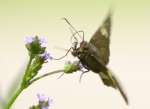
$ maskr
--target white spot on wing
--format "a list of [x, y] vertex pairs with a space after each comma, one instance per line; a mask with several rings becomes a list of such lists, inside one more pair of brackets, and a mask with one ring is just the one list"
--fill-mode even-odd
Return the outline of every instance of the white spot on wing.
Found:
[[107, 28], [106, 30], [103, 26], [100, 30], [100, 31], [104, 37], [105, 36], [107, 39], [108, 37], [108, 33]]

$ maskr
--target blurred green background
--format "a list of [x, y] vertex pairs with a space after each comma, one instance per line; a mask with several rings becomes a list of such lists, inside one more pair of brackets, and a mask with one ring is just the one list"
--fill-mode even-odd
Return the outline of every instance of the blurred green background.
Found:
[[[149, 93], [150, 89], [149, 82], [150, 71], [149, 67], [150, 63], [150, 31], [149, 27], [150, 21], [150, 0], [52, 0], [0, 0], [0, 70], [0, 94], [4, 96], [10, 84], [20, 68], [21, 68], [28, 59], [26, 50], [24, 46], [24, 37], [37, 35], [48, 38], [48, 50], [56, 57], [62, 56], [65, 52], [60, 50], [56, 50], [56, 47], [69, 48], [70, 46], [70, 36], [71, 34], [66, 23], [60, 18], [64, 17], [68, 18], [71, 23], [79, 30], [84, 30], [86, 39], [89, 40], [104, 18], [110, 8], [114, 10], [111, 43], [111, 54], [109, 67], [115, 72], [122, 82], [129, 97], [130, 102], [130, 106], [127, 107], [118, 92], [110, 88], [104, 87], [97, 75], [91, 72], [85, 75], [81, 84], [78, 81], [80, 73], [76, 73], [71, 75], [66, 75], [60, 79], [56, 80], [59, 75], [44, 79], [34, 84], [19, 97], [14, 105], [14, 109], [27, 109], [31, 105], [36, 102], [36, 94], [40, 92], [52, 97], [54, 101], [53, 109], [90, 109], [92, 108], [97, 109], [101, 108], [108, 109], [134, 109], [149, 108], [150, 95]], [[45, 66], [41, 72], [42, 73], [63, 67], [64, 60], [57, 62], [51, 62]], [[67, 60], [71, 59], [67, 57]]]

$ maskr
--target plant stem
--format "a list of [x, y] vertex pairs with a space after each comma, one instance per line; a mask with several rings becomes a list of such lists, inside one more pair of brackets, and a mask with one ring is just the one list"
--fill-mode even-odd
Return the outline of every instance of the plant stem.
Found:
[[25, 73], [23, 77], [23, 82], [27, 74], [29, 69], [32, 62], [33, 57], [31, 55], [30, 58], [26, 68]]
[[58, 70], [47, 73], [35, 78], [36, 79], [31, 80], [30, 85], [36, 81], [43, 78], [51, 75], [54, 74], [62, 72], [64, 72], [64, 70], [62, 69], [60, 70]]
[[[10, 100], [4, 109], [10, 109], [12, 105], [15, 101], [17, 98], [21, 93], [24, 89], [23, 87], [20, 87]], [[47, 73], [40, 76], [32, 80], [28, 86], [28, 87], [25, 88], [28, 88], [32, 83], [34, 83], [36, 81], [48, 76], [52, 75], [53, 74], [59, 73], [64, 71], [63, 68], [62, 70], [58, 70]], [[27, 68], [28, 68], [28, 67], [27, 66]], [[25, 71], [25, 73], [26, 73], [26, 72]]]
[[[8, 102], [5, 108], [3, 109], [10, 109], [12, 105], [15, 101], [17, 98], [21, 93], [21, 92], [25, 89], [21, 86], [12, 97]], [[27, 67], [25, 71], [25, 74], [24, 74], [22, 82], [23, 82], [25, 77], [28, 72], [30, 66], [32, 62], [33, 57], [31, 55], [28, 63], [27, 66]]]
[[23, 90], [23, 88], [19, 88], [16, 92], [12, 97], [4, 109], [10, 109], [10, 108], [17, 98], [21, 93]]
[[26, 76], [28, 73], [28, 71], [32, 62], [32, 58], [33, 59], [31, 55], [30, 58], [30, 59], [27, 65], [27, 67], [25, 71], [25, 73], [23, 77], [23, 80], [21, 84], [20, 83], [21, 86], [12, 97], [8, 102], [5, 108], [3, 109], [10, 109], [12, 105], [15, 101], [17, 98], [25, 88], [29, 87], [32, 83], [47, 76], [58, 73], [65, 71], [63, 70], [58, 70], [48, 73], [47, 73], [32, 80], [31, 80], [30, 84], [26, 87], [24, 87], [22, 83], [24, 82], [24, 80]]

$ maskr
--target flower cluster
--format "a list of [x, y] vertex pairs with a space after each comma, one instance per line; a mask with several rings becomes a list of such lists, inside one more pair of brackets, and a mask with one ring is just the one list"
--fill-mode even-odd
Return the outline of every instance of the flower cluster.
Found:
[[46, 42], [45, 38], [38, 38], [38, 36], [34, 36], [36, 37], [26, 37], [25, 40], [26, 44], [26, 48], [28, 49], [30, 55], [35, 55], [44, 53], [46, 48], [47, 40]]
[[37, 75], [39, 71], [42, 67], [42, 65], [48, 61], [48, 59], [52, 60], [53, 58], [46, 50], [46, 48], [47, 42], [45, 38], [40, 38], [37, 36], [33, 37], [26, 37], [25, 41], [26, 43], [26, 47], [29, 53], [30, 59], [29, 63], [25, 72], [25, 73], [22, 83], [22, 87], [25, 88], [29, 85], [31, 80]]
[[53, 101], [51, 98], [44, 96], [46, 95], [41, 94], [37, 94], [38, 100], [38, 104], [36, 105], [31, 106], [30, 109], [49, 109], [50, 106], [51, 108]]

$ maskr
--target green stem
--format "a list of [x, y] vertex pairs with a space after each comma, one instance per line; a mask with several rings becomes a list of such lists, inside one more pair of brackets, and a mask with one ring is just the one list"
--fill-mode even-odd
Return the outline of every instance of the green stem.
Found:
[[4, 109], [10, 109], [12, 105], [15, 101], [19, 95], [20, 95], [23, 90], [23, 88], [19, 88], [16, 92], [12, 97]]
[[33, 57], [31, 56], [30, 55], [30, 60], [29, 61], [26, 69], [25, 72], [22, 83], [21, 82], [21, 86], [12, 97], [8, 102], [5, 108], [3, 109], [10, 109], [13, 104], [17, 98], [25, 88], [29, 87], [32, 83], [47, 76], [58, 73], [65, 71], [63, 70], [58, 70], [45, 74], [34, 79], [29, 83], [31, 84], [26, 87], [22, 86], [25, 85], [23, 83], [25, 78], [28, 73], [28, 71], [32, 62]]
[[[21, 93], [24, 89], [23, 87], [20, 87], [14, 95], [10, 100], [4, 109], [10, 109], [12, 105], [15, 101], [17, 98]], [[27, 85], [29, 86], [25, 88], [28, 88], [32, 83], [34, 83], [36, 81], [48, 76], [52, 75], [53, 74], [59, 73], [64, 71], [63, 68], [62, 70], [58, 70], [47, 73], [40, 76], [34, 79], [30, 82], [30, 85]]]
[[28, 72], [30, 66], [32, 62], [33, 56], [30, 56], [29, 63], [28, 61], [27, 67], [25, 71], [25, 73], [23, 77], [23, 82]]
[[[21, 93], [21, 92], [25, 89], [21, 86], [12, 97], [8, 102], [5, 108], [3, 109], [10, 109], [12, 105], [15, 101], [17, 98]], [[25, 73], [23, 77], [23, 82], [24, 80], [24, 79], [28, 72], [30, 66], [32, 62], [33, 57], [31, 55], [28, 63], [27, 66], [27, 67], [25, 71]]]
[[64, 72], [64, 70], [62, 69], [60, 70], [58, 70], [47, 73], [35, 78], [36, 79], [34, 79], [30, 81], [30, 85], [34, 83], [34, 82], [43, 78], [51, 75], [54, 74], [62, 72]]

